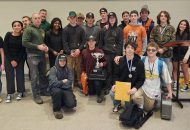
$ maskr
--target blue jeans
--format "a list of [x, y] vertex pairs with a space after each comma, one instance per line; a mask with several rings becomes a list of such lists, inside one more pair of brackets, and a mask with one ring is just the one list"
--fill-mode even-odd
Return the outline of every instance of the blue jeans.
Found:
[[46, 64], [45, 55], [43, 54], [39, 55], [41, 54], [34, 54], [28, 53], [27, 55], [27, 59], [29, 66], [30, 72], [31, 82], [31, 86], [33, 94], [34, 99], [36, 96], [40, 96], [40, 88], [43, 87], [43, 86], [48, 84], [47, 80], [46, 79]]

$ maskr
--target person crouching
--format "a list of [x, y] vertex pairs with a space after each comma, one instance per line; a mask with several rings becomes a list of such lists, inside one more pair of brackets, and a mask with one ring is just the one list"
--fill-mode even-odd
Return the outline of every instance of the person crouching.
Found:
[[72, 108], [76, 107], [76, 103], [77, 104], [75, 95], [73, 93], [72, 88], [73, 76], [71, 71], [67, 66], [67, 60], [66, 55], [62, 54], [61, 54], [59, 55], [58, 55], [55, 62], [55, 66], [54, 66], [50, 69], [49, 80], [49, 89], [51, 94], [53, 106], [53, 110], [55, 118], [58, 119], [62, 119], [63, 117], [63, 115], [61, 111], [61, 108], [64, 106], [68, 108]]

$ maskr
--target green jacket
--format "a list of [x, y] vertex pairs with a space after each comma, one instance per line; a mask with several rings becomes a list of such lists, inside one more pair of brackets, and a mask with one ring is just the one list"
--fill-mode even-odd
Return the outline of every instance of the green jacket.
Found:
[[164, 47], [164, 44], [170, 42], [175, 41], [175, 28], [173, 26], [169, 25], [167, 25], [165, 29], [162, 33], [162, 35], [160, 29], [160, 25], [156, 25], [158, 26], [155, 26], [151, 32], [150, 39], [151, 42], [153, 42], [157, 43], [159, 47], [165, 50], [165, 52], [161, 55], [160, 56], [160, 57], [165, 58], [171, 58], [172, 56], [172, 49], [174, 48], [170, 47]]
[[49, 22], [45, 20], [46, 21], [42, 21], [40, 27], [42, 29], [46, 32], [47, 31], [50, 29], [50, 23]]
[[45, 52], [40, 51], [37, 47], [38, 45], [43, 44], [44, 44], [44, 39], [45, 33], [43, 29], [38, 28], [35, 26], [33, 25], [35, 24], [32, 24], [30, 25], [24, 30], [22, 38], [22, 43], [25, 48], [26, 46], [26, 52], [29, 53], [39, 54], [43, 54]]

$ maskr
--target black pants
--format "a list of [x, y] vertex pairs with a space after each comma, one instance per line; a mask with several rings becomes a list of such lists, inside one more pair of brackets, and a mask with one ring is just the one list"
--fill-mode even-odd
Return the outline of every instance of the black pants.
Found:
[[53, 110], [54, 112], [59, 111], [60, 111], [63, 106], [67, 107], [68, 108], [72, 108], [76, 107], [76, 103], [77, 104], [75, 95], [74, 95], [72, 90], [71, 89], [67, 90], [58, 88], [52, 88], [51, 91], [52, 100], [53, 106]]
[[[21, 93], [25, 92], [24, 76], [24, 60], [19, 62], [19, 64], [18, 62], [16, 68], [13, 68], [11, 64], [11, 61], [7, 60], [5, 60], [5, 68], [6, 76], [7, 88], [7, 92], [8, 94], [12, 94], [15, 93], [15, 75], [16, 77], [16, 82], [17, 88], [17, 92]], [[16, 71], [16, 76], [15, 74]]]
[[114, 59], [116, 55], [111, 53], [105, 53], [106, 59], [108, 63], [107, 68], [107, 76], [108, 74], [106, 81], [106, 90], [110, 90], [113, 84], [113, 73], [114, 63]]
[[89, 80], [87, 81], [88, 83], [88, 91], [89, 95], [97, 94], [95, 95], [99, 96], [101, 95], [101, 93], [103, 85], [103, 81], [99, 80]]

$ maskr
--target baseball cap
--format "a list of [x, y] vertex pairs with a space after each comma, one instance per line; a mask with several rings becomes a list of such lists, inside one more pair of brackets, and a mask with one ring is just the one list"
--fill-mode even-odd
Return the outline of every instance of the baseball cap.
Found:
[[58, 60], [61, 61], [66, 61], [66, 55], [65, 54], [61, 54], [58, 56]]
[[90, 35], [87, 39], [87, 41], [94, 40], [92, 41], [96, 41], [96, 38], [94, 36]]
[[141, 9], [141, 14], [144, 10], [145, 11], [149, 13], [150, 13], [148, 7], [148, 5], [143, 5]]
[[69, 13], [69, 17], [76, 17], [77, 16], [75, 11], [70, 11]]
[[99, 11], [100, 13], [105, 12], [107, 13], [107, 9], [105, 8], [101, 8]]
[[84, 19], [85, 18], [83, 13], [79, 13], [78, 12], [77, 17], [80, 18]]
[[114, 12], [110, 12], [108, 15], [109, 19], [111, 16], [116, 17], [116, 14]]
[[86, 14], [86, 18], [94, 18], [94, 14], [91, 12], [89, 12]]

